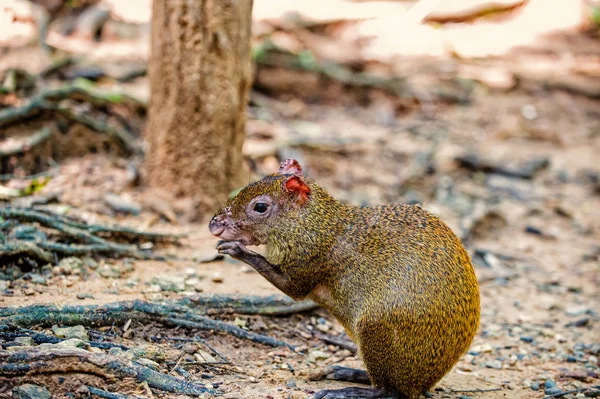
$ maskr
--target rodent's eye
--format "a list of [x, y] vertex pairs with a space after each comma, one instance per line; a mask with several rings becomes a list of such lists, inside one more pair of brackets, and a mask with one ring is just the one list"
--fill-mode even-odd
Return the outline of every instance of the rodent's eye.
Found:
[[258, 213], [265, 213], [268, 209], [268, 204], [259, 202], [254, 205], [254, 211]]

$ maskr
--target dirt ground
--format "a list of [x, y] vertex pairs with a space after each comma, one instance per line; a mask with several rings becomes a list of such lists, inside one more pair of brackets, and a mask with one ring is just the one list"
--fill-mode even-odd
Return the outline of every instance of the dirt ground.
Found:
[[[522, 48], [507, 55], [477, 60], [406, 58], [402, 66], [410, 83], [421, 92], [439, 94], [429, 117], [422, 113], [428, 103], [399, 102], [378, 91], [361, 92], [337, 85], [326, 85], [318, 96], [310, 96], [275, 85], [266, 91], [255, 88], [250, 106], [245, 151], [255, 177], [277, 170], [278, 159], [295, 156], [313, 178], [337, 197], [357, 205], [374, 205], [389, 202], [417, 202], [443, 218], [464, 241], [472, 257], [480, 284], [482, 313], [480, 329], [468, 353], [438, 385], [432, 398], [542, 398], [553, 383], [564, 392], [600, 383], [600, 98], [553, 80], [528, 79], [511, 66], [555, 65], [562, 77], [581, 77], [560, 62], [569, 59], [569, 65], [595, 65], [595, 73], [587, 73], [584, 87], [600, 86], [600, 40], [586, 33], [554, 35], [542, 45]], [[142, 186], [132, 187], [127, 177], [129, 160], [108, 154], [89, 154], [60, 160], [56, 174], [40, 194], [58, 193], [59, 201], [48, 208], [66, 210], [91, 222], [117, 223], [159, 231], [188, 234], [178, 245], [159, 245], [155, 250], [191, 260], [156, 261], [96, 259], [98, 263], [84, 274], [69, 274], [59, 268], [16, 271], [11, 265], [2, 266], [0, 308], [38, 304], [100, 304], [132, 299], [162, 300], [205, 293], [272, 295], [279, 292], [249, 267], [230, 259], [212, 260], [217, 240], [209, 234], [206, 222], [187, 222], [187, 201], [166, 199]], [[342, 337], [344, 329], [323, 309], [287, 317], [223, 316], [228, 322], [299, 345], [305, 352], [268, 347], [224, 335], [135, 323], [111, 328], [113, 340], [129, 347], [153, 345], [168, 350], [171, 360], [185, 357], [185, 350], [169, 341], [152, 342], [150, 336], [187, 337], [198, 335], [232, 363], [226, 365], [190, 364], [188, 378], [217, 386], [227, 398], [304, 398], [321, 389], [347, 386], [342, 382], [309, 380], [309, 373], [334, 363], [361, 368], [360, 359], [347, 350], [321, 342], [315, 332]], [[10, 395], [8, 388], [26, 381], [47, 386], [55, 397], [66, 397], [83, 381], [113, 392], [161, 397], [170, 396], [134, 383], [71, 373], [68, 386], [59, 383], [60, 374], [0, 380], [0, 396]], [[132, 41], [114, 39], [88, 45], [87, 61], [119, 69], [145, 61], [148, 36], [141, 33]], [[0, 71], [18, 65], [35, 73], [50, 61], [35, 45], [6, 47], [0, 58]], [[459, 80], [465, 71], [491, 71], [516, 80], [507, 87], [494, 87], [479, 80]], [[117, 214], [105, 202], [108, 191], [142, 207], [139, 216]], [[148, 95], [147, 79], [143, 77], [118, 87], [141, 97]], [[286, 70], [258, 70], [258, 79], [274, 81], [293, 79]], [[183, 290], [167, 291], [157, 281], [184, 277], [187, 282]], [[505, 176], [498, 167], [524, 171], [538, 160], [541, 167], [524, 177]], [[467, 167], [460, 159], [473, 154], [494, 167]], [[180, 218], [176, 224], [159, 215], [166, 205]], [[35, 284], [28, 275], [41, 272], [45, 281]], [[131, 49], [105, 56], [111, 46]], [[568, 398], [585, 397], [582, 392], [563, 396]], [[100, 273], [107, 269], [116, 270], [113, 274]]]

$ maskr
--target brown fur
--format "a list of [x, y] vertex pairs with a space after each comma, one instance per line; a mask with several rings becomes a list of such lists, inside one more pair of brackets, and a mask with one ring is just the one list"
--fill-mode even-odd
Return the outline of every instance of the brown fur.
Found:
[[[282, 188], [287, 175], [275, 174], [249, 185], [227, 204], [216, 216], [227, 214], [239, 237], [247, 237], [254, 244], [266, 244], [268, 262], [290, 280], [290, 286], [286, 293], [296, 299], [311, 298], [331, 311], [359, 346], [361, 354], [375, 388], [397, 389], [413, 399], [433, 387], [453, 366], [468, 348], [478, 328], [480, 309], [478, 284], [468, 254], [460, 241], [440, 219], [418, 206], [402, 205], [388, 205], [372, 208], [362, 208], [346, 205], [334, 199], [310, 179], [302, 177], [311, 190], [308, 202], [300, 204]], [[269, 219], [253, 222], [246, 214], [246, 206], [254, 197], [268, 194], [278, 206]]]

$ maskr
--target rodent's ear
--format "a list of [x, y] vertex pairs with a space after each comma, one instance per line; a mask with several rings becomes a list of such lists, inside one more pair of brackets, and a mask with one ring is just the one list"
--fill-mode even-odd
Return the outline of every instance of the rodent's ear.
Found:
[[311, 192], [310, 188], [303, 180], [300, 176], [294, 175], [285, 180], [283, 183], [283, 187], [284, 191], [289, 193], [293, 195], [296, 199], [297, 205], [302, 205], [306, 203], [309, 199]]
[[279, 170], [279, 174], [290, 174], [301, 175], [302, 173], [302, 169], [298, 162], [294, 159], [287, 159], [281, 163], [280, 166]]

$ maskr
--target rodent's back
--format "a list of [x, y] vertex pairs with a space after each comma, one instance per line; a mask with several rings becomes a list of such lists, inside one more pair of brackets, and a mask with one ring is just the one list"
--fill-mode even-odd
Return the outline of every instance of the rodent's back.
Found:
[[339, 318], [359, 344], [364, 358], [369, 370], [379, 369], [384, 376], [381, 384], [390, 384], [410, 395], [416, 395], [429, 388], [445, 375], [468, 348], [478, 328], [480, 307], [478, 285], [468, 254], [459, 239], [439, 218], [418, 206], [404, 205], [386, 205], [373, 208], [347, 208], [343, 216], [346, 226], [333, 249], [331, 259], [339, 268], [334, 277], [337, 281], [328, 284], [332, 289], [332, 312]]

